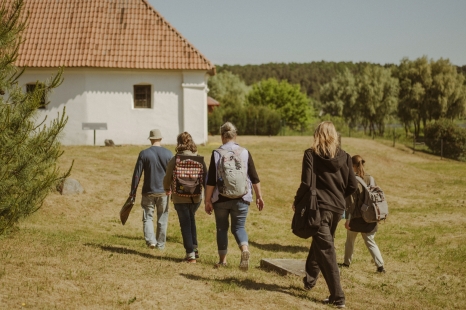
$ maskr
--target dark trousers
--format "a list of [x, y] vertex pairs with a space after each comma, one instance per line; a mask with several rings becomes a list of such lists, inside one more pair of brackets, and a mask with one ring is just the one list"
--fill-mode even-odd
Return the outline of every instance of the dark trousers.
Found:
[[321, 217], [321, 226], [316, 235], [312, 237], [312, 241], [309, 253], [307, 258], [306, 265], [307, 282], [310, 287], [315, 287], [320, 272], [321, 272], [327, 284], [330, 294], [329, 299], [330, 303], [340, 304], [344, 304], [345, 300], [344, 293], [341, 286], [340, 279], [339, 269], [337, 264], [336, 255], [334, 244], [334, 236], [338, 223], [341, 218], [340, 214], [324, 209], [320, 209]]
[[195, 214], [200, 205], [200, 202], [196, 203], [175, 203], [174, 205], [178, 215], [182, 236], [183, 240], [183, 244], [187, 254], [192, 254], [198, 246], [197, 235], [197, 231], [195, 218]]

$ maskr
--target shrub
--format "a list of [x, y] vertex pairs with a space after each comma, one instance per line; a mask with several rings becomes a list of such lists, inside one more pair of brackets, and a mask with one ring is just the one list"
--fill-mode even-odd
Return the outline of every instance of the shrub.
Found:
[[441, 141], [443, 138], [443, 156], [454, 159], [463, 159], [466, 155], [466, 129], [462, 128], [457, 125], [455, 125], [453, 121], [446, 119], [442, 119], [428, 124], [424, 130], [425, 140], [426, 138], [426, 145], [431, 149], [434, 154], [440, 155], [441, 151]]
[[230, 108], [225, 109], [221, 108], [215, 109], [212, 113], [208, 115], [208, 132], [213, 135], [219, 134], [219, 129], [222, 124], [228, 121], [234, 124], [238, 129], [238, 133], [242, 135], [277, 135], [280, 131], [281, 125], [280, 116], [278, 112], [264, 106], [248, 106], [234, 109]]

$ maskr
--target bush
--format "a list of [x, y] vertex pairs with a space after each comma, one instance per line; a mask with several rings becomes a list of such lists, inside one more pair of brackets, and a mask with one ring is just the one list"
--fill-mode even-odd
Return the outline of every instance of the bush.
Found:
[[453, 121], [446, 119], [441, 119], [439, 120], [428, 124], [424, 130], [425, 139], [426, 139], [425, 143], [434, 154], [440, 155], [441, 151], [441, 141], [443, 138], [443, 156], [454, 159], [465, 159], [466, 153], [466, 129], [455, 125]]
[[219, 129], [222, 124], [228, 121], [234, 124], [238, 129], [238, 133], [242, 135], [276, 135], [280, 132], [281, 126], [280, 116], [278, 112], [264, 106], [248, 106], [234, 109], [228, 108], [227, 109], [219, 108], [215, 109], [212, 113], [208, 115], [208, 132], [213, 135], [219, 134]]
[[221, 125], [223, 124], [223, 115], [222, 110], [221, 108], [217, 108], [213, 110], [213, 112], [208, 115], [208, 131], [211, 135], [215, 135], [219, 134]]

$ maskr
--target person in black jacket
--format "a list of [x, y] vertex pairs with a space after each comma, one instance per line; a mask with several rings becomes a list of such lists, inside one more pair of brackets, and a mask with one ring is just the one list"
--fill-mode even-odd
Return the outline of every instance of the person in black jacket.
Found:
[[320, 272], [322, 272], [331, 295], [322, 302], [329, 303], [341, 308], [345, 308], [345, 296], [340, 283], [340, 278], [334, 245], [334, 233], [345, 209], [345, 198], [352, 194], [357, 188], [358, 184], [352, 166], [351, 156], [339, 147], [338, 135], [332, 122], [326, 121], [319, 124], [314, 133], [314, 139], [313, 146], [305, 151], [302, 164], [301, 184], [295, 197], [293, 208], [310, 189], [313, 168], [316, 175], [316, 185], [317, 197], [321, 218], [321, 225], [316, 235], [312, 237], [312, 242], [306, 262], [306, 275], [303, 279], [305, 289], [310, 290], [315, 286]]

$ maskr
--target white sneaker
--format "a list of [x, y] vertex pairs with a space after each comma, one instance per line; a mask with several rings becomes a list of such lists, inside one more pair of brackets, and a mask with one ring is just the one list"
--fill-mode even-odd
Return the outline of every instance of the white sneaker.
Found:
[[242, 251], [240, 264], [239, 267], [242, 270], [247, 271], [249, 266], [249, 264], [250, 252], [247, 250], [243, 250], [245, 251]]

